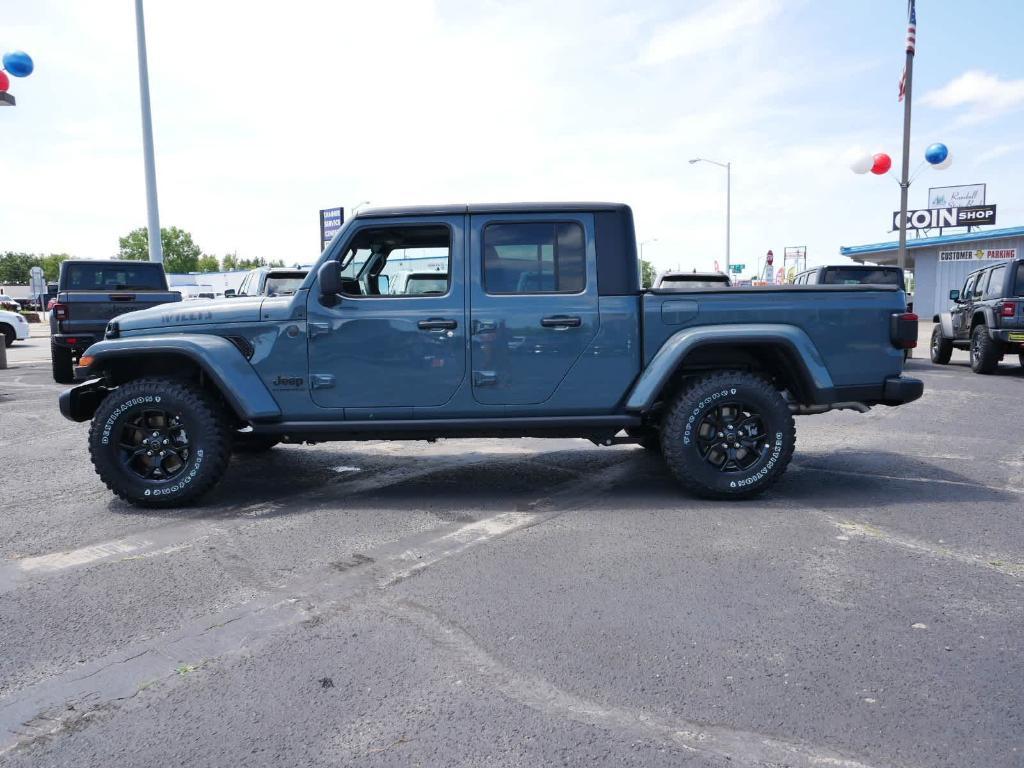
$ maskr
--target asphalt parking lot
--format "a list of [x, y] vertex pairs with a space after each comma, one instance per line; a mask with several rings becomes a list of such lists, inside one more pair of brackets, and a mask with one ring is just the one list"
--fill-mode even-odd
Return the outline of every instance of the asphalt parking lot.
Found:
[[634, 446], [598, 448], [580, 440], [494, 440], [282, 446], [262, 456], [238, 456], [205, 506], [158, 512], [135, 509], [113, 498], [94, 474], [86, 450], [86, 427], [60, 418], [43, 336], [8, 349], [10, 368], [0, 372], [0, 760], [11, 766], [297, 765], [458, 766], [1020, 766], [1024, 764], [1024, 450], [1020, 435], [1024, 371], [1009, 357], [995, 376], [972, 375], [961, 352], [944, 368], [914, 358], [907, 371], [926, 380], [925, 397], [907, 407], [799, 418], [797, 456], [784, 480], [753, 503], [703, 502], [680, 493], [657, 458]]

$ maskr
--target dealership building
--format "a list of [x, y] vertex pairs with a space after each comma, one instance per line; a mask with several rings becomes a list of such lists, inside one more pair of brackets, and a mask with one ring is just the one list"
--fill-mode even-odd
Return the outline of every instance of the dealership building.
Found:
[[[1024, 226], [1010, 228], [978, 230], [957, 234], [928, 237], [908, 238], [906, 268], [914, 273], [914, 310], [921, 318], [928, 319], [949, 307], [949, 290], [961, 288], [968, 273], [987, 265], [1024, 255]], [[840, 254], [860, 263], [891, 265], [897, 264], [898, 242], [886, 242], [875, 244], [841, 247]]]

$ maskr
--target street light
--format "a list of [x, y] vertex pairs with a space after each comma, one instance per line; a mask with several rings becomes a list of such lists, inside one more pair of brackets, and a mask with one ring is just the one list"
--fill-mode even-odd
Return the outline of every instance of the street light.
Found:
[[163, 262], [161, 234], [159, 220], [150, 100], [148, 71], [143, 4], [143, 0], [135, 0], [135, 7], [138, 65], [145, 174], [149, 260], [153, 262]]
[[643, 258], [643, 252], [644, 246], [648, 243], [658, 242], [658, 238], [653, 238], [651, 239], [645, 240], [640, 243], [640, 255], [641, 261]]
[[727, 175], [727, 199], [726, 222], [726, 240], [725, 271], [728, 275], [730, 271], [730, 246], [731, 224], [731, 162], [721, 162], [704, 158], [696, 158], [689, 160], [690, 165], [700, 162], [706, 162], [726, 169]]

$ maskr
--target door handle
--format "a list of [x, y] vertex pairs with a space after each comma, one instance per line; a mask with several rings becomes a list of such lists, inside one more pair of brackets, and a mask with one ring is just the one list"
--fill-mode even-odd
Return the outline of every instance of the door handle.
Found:
[[541, 326], [547, 328], [562, 329], [580, 327], [582, 323], [581, 318], [577, 316], [549, 316], [542, 318], [540, 322]]
[[419, 329], [428, 331], [451, 330], [457, 328], [457, 321], [449, 319], [432, 318], [425, 320], [419, 321], [417, 325]]

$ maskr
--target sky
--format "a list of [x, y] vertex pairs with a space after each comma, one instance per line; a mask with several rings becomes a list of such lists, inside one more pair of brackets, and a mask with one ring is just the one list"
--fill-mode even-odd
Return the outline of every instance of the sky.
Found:
[[[841, 262], [839, 246], [890, 240], [891, 215], [900, 202], [897, 178], [853, 175], [849, 163], [867, 152], [888, 152], [898, 170], [903, 120], [896, 90], [904, 59], [905, 0], [576, 0], [507, 2], [448, 0], [237, 2], [222, 0], [148, 0], [146, 14], [161, 225], [186, 228], [205, 252], [309, 263], [318, 256], [318, 209], [370, 201], [380, 205], [546, 200], [611, 200], [631, 204], [644, 254], [658, 268], [709, 269], [725, 260], [725, 170], [690, 158], [732, 162], [732, 260], [752, 271], [767, 250], [806, 245], [810, 264]], [[18, 106], [0, 109], [0, 251], [65, 252], [81, 257], [109, 257], [117, 252], [118, 237], [146, 222], [133, 4], [130, 0], [35, 0], [5, 3], [0, 14], [0, 51], [22, 49], [34, 56], [36, 72], [10, 85]], [[917, 168], [929, 143], [944, 141], [955, 158], [946, 171], [923, 170], [910, 189], [910, 208], [926, 207], [928, 186], [985, 182], [1001, 226], [1024, 225], [1020, 159], [1024, 150], [1024, 57], [1019, 54], [1024, 5], [1016, 0], [919, 0], [911, 168]]]

